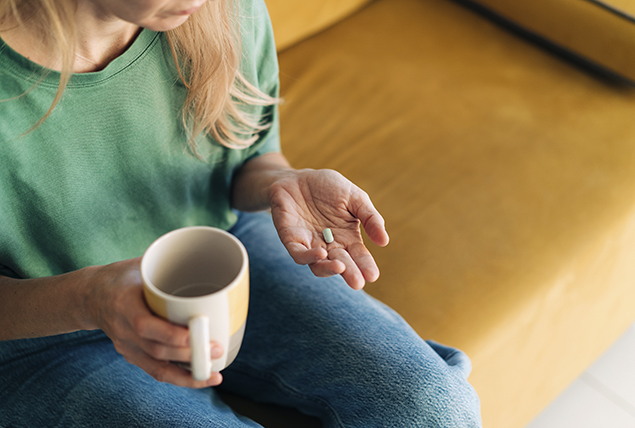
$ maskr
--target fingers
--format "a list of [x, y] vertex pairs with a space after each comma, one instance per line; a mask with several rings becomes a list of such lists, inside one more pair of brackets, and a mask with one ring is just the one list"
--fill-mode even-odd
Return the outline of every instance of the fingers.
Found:
[[[201, 388], [219, 385], [222, 381], [222, 376], [214, 372], [208, 381], [195, 381], [190, 372], [172, 363], [173, 362], [191, 362], [191, 349], [186, 339], [185, 346], [180, 346], [183, 342], [182, 334], [184, 330], [186, 337], [190, 336], [186, 328], [169, 323], [150, 315], [150, 317], [138, 322], [141, 327], [137, 332], [139, 339], [134, 342], [128, 344], [129, 352], [122, 352], [128, 361], [140, 367], [158, 381], [171, 383], [175, 385], [193, 388]], [[223, 348], [215, 342], [210, 343], [211, 350], [210, 355], [212, 359], [220, 358], [224, 352]], [[160, 327], [163, 323], [165, 328], [164, 335], [153, 328]]]
[[303, 244], [296, 242], [289, 242], [284, 244], [295, 263], [303, 265], [308, 264], [313, 264], [326, 259], [328, 255], [327, 251], [321, 247], [308, 248]]
[[319, 277], [326, 277], [340, 274], [351, 288], [358, 290], [363, 288], [366, 282], [375, 282], [379, 276], [379, 269], [374, 259], [366, 247], [361, 243], [351, 245], [347, 249], [341, 247], [333, 248], [328, 251], [328, 260], [323, 260], [309, 265], [313, 273]]
[[[185, 347], [172, 347], [159, 342], [142, 339], [138, 341], [138, 347], [151, 357], [157, 360], [168, 361], [187, 362], [191, 361], [191, 349], [189, 346]], [[210, 342], [210, 351], [211, 359], [216, 359], [222, 357], [224, 351], [222, 347], [214, 342]]]
[[[296, 263], [309, 266], [314, 274], [319, 277], [326, 277], [341, 274], [348, 285], [357, 290], [363, 288], [366, 281], [373, 282], [379, 278], [379, 270], [371, 254], [364, 245], [358, 230], [352, 234], [358, 235], [359, 242], [328, 244], [326, 250], [323, 246], [324, 242], [319, 242], [314, 248], [308, 248], [304, 244], [296, 242], [285, 243], [288, 252]], [[343, 230], [336, 234], [340, 236], [351, 232]], [[386, 244], [388, 238], [386, 233]], [[354, 240], [344, 240], [349, 242]]]
[[174, 347], [187, 347], [189, 344], [189, 333], [187, 327], [176, 325], [153, 315], [150, 311], [146, 309], [134, 319], [132, 327], [140, 337], [150, 341], [154, 341], [166, 345]]
[[215, 372], [207, 381], [195, 381], [192, 377], [190, 372], [167, 361], [158, 360], [151, 357], [141, 350], [130, 349], [125, 356], [126, 360], [142, 369], [157, 381], [170, 383], [179, 386], [191, 388], [204, 388], [219, 385], [222, 381], [222, 374]]
[[[157, 380], [191, 388], [199, 388], [218, 385], [222, 379], [214, 375], [207, 381], [199, 382], [193, 380], [190, 372], [171, 363], [172, 362], [191, 362], [191, 350], [189, 342], [189, 332], [186, 327], [174, 324], [154, 315], [147, 309], [141, 310], [132, 323], [131, 328], [136, 334], [137, 339], [132, 341], [128, 346], [139, 366]], [[211, 342], [211, 359], [220, 358], [224, 352], [223, 348], [215, 342]], [[127, 360], [132, 359], [126, 355]]]
[[338, 260], [323, 260], [309, 265], [309, 266], [316, 277], [329, 277], [335, 275], [342, 274], [346, 269], [345, 264]]
[[329, 259], [339, 261], [344, 267], [344, 271], [340, 273], [343, 278], [350, 287], [356, 290], [362, 289], [367, 281], [372, 283], [379, 277], [379, 270], [374, 260], [366, 248], [361, 243], [346, 250], [342, 248], [335, 248], [329, 252]]
[[374, 282], [379, 278], [379, 269], [373, 257], [363, 243], [359, 243], [353, 245], [348, 248], [348, 254], [357, 267], [365, 281]]
[[360, 220], [368, 236], [375, 244], [383, 247], [389, 243], [389, 237], [385, 227], [385, 221], [372, 203], [369, 196], [360, 189], [351, 202], [351, 213]]
[[[328, 244], [325, 250], [323, 241], [317, 241], [322, 238], [317, 238], [313, 248], [309, 248], [304, 244], [297, 242], [288, 242], [284, 245], [295, 262], [299, 264], [307, 264], [315, 275], [319, 277], [327, 277], [340, 274], [353, 289], [362, 289], [366, 281], [375, 282], [379, 276], [379, 270], [372, 256], [363, 243], [358, 230], [352, 234], [357, 236], [356, 240], [343, 239], [352, 243], [342, 243]], [[351, 231], [342, 230], [335, 233], [339, 236], [343, 236]]]
[[[140, 339], [137, 342], [139, 347], [148, 355], [157, 360], [187, 362], [191, 360], [191, 350], [189, 342], [189, 332], [186, 327], [174, 324], [157, 317], [147, 311], [144, 315], [138, 316], [135, 320], [132, 328]], [[210, 342], [212, 359], [220, 358], [223, 354], [223, 350], [221, 346], [214, 342]]]
[[365, 285], [365, 281], [361, 272], [348, 253], [344, 249], [339, 248], [329, 251], [329, 257], [340, 262], [345, 266], [345, 270], [340, 274], [350, 287], [356, 290], [362, 289]]

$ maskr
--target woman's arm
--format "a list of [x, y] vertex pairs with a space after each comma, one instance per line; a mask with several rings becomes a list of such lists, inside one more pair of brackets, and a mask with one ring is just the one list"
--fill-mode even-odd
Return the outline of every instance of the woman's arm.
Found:
[[87, 301], [86, 272], [82, 270], [55, 277], [21, 280], [0, 276], [0, 340], [38, 337], [66, 333], [82, 329], [93, 329], [88, 320], [86, 300]]
[[[0, 276], [0, 340], [6, 340], [39, 337], [81, 330], [101, 329], [110, 337], [116, 349], [127, 361], [140, 367], [157, 380], [188, 387], [199, 388], [221, 384], [222, 376], [216, 372], [208, 381], [194, 381], [189, 372], [170, 363], [170, 361], [190, 361], [189, 334], [187, 328], [170, 323], [152, 314], [145, 303], [139, 270], [140, 257], [103, 266], [94, 266], [61, 275], [34, 279], [19, 280]], [[212, 358], [220, 357], [222, 349], [215, 345], [212, 349]]]

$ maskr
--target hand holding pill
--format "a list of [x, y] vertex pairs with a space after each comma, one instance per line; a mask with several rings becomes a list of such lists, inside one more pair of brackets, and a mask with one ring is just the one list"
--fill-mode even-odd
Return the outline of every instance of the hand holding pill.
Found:
[[364, 229], [371, 240], [380, 247], [388, 244], [389, 238], [384, 225], [384, 220], [375, 208], [367, 194], [335, 170], [296, 170], [273, 183], [269, 191], [273, 218], [281, 240], [295, 261], [300, 264], [307, 264], [316, 276], [328, 276], [340, 274], [353, 289], [361, 289], [367, 282], [373, 282], [379, 277], [379, 270], [372, 255], [365, 246], [362, 238], [360, 224]]

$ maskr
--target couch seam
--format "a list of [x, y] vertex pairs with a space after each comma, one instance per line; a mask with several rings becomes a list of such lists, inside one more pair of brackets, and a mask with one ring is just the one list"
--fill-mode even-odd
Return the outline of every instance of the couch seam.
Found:
[[600, 0], [586, 0], [586, 1], [606, 10], [619, 17], [629, 21], [635, 24], [635, 17], [615, 7]]
[[617, 81], [632, 87], [635, 86], [635, 81], [634, 81], [611, 68], [598, 62], [583, 54], [555, 42], [508, 17], [496, 11], [477, 2], [477, 0], [449, 0], [465, 7], [504, 29], [513, 33], [529, 42], [534, 44], [541, 48], [549, 50], [553, 54], [560, 56], [564, 59], [602, 76], [611, 78]]

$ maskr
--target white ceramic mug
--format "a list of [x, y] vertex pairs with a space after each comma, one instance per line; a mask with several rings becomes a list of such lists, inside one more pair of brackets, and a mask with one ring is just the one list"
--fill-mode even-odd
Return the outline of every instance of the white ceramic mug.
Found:
[[[154, 313], [172, 322], [189, 327], [192, 354], [191, 365], [181, 364], [192, 371], [194, 380], [207, 380], [212, 372], [221, 371], [235, 359], [241, 345], [248, 311], [249, 287], [248, 255], [242, 243], [235, 237], [226, 231], [212, 227], [196, 226], [178, 229], [163, 235], [148, 247], [142, 259], [141, 270], [146, 302]], [[215, 341], [223, 347], [224, 353], [222, 357], [214, 360], [210, 359], [210, 341]]]

